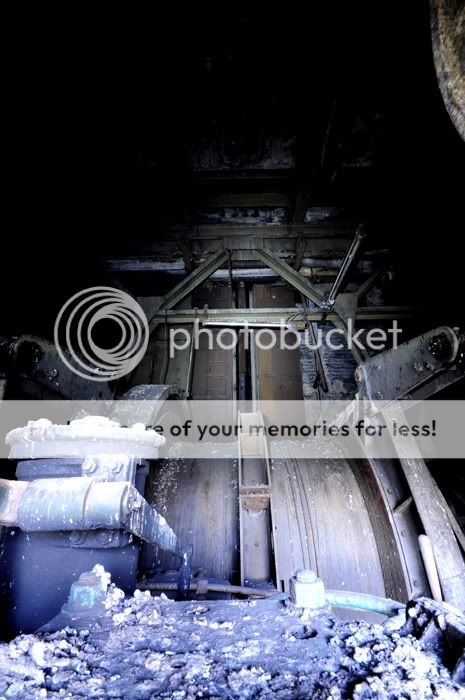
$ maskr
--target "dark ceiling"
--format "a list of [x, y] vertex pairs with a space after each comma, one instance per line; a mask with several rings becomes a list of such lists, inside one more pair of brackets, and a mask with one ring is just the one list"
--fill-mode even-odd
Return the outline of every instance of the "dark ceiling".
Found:
[[[290, 224], [367, 221], [374, 247], [388, 245], [403, 258], [412, 286], [434, 273], [436, 283], [452, 296], [459, 266], [448, 253], [458, 235], [464, 186], [464, 145], [444, 109], [436, 81], [430, 46], [428, 3], [416, 1], [397, 6], [375, 3], [306, 3], [305, 10], [284, 6], [263, 10], [216, 5], [215, 9], [177, 7], [154, 16], [106, 17], [103, 23], [91, 17], [62, 21], [58, 17], [32, 19], [22, 28], [10, 59], [7, 112], [11, 119], [12, 164], [9, 173], [12, 209], [7, 246], [18, 286], [27, 293], [40, 288], [48, 305], [60, 305], [60, 295], [99, 277], [102, 259], [126, 247], [137, 254], [138, 242], [161, 244], [174, 225], [189, 230], [199, 224]], [[26, 305], [10, 301], [10, 317], [27, 316]], [[438, 269], [436, 252], [439, 246], [446, 264]]]

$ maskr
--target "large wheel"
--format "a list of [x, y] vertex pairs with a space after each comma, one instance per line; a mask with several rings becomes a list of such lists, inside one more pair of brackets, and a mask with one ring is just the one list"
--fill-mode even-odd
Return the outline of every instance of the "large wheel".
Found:
[[431, 0], [431, 28], [434, 59], [439, 85], [445, 105], [454, 124], [461, 136], [465, 141], [465, 5], [462, 0]]

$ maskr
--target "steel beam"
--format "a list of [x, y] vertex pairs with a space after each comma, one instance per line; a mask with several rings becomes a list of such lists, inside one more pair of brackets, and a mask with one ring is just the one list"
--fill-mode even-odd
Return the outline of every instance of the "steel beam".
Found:
[[[172, 289], [168, 294], [163, 297], [159, 310], [170, 310], [175, 306], [194, 290], [198, 286], [209, 277], [229, 259], [229, 253], [222, 248], [218, 253], [214, 254], [204, 263], [197, 268], [181, 282]], [[155, 321], [155, 316], [152, 316], [149, 326], [151, 332], [160, 320]]]
[[162, 240], [178, 242], [182, 239], [191, 240], [202, 240], [230, 238], [263, 238], [268, 239], [291, 238], [344, 238], [351, 241], [357, 222], [351, 221], [345, 221], [336, 223], [326, 223], [290, 224], [277, 225], [273, 224], [267, 225], [234, 225], [212, 224], [189, 226], [177, 226], [160, 228], [159, 233]]
[[303, 238], [299, 238], [296, 245], [296, 250], [294, 264], [294, 268], [298, 271], [300, 270], [306, 249], [306, 242]]
[[[137, 255], [130, 254], [107, 258], [104, 263], [105, 269], [110, 272], [127, 272], [150, 271], [182, 276], [192, 271], [192, 266], [198, 261], [202, 263], [206, 256], [217, 252], [219, 248], [224, 247], [231, 250], [234, 263], [241, 261], [248, 263], [248, 267], [239, 268], [235, 265], [233, 272], [234, 276], [250, 276], [253, 269], [254, 256], [251, 252], [255, 246], [262, 247], [264, 243], [263, 239], [230, 239], [226, 237], [221, 241], [204, 241], [205, 246], [193, 244], [190, 259], [191, 269], [187, 270], [185, 259], [180, 257], [178, 252], [174, 245], [170, 252], [165, 251], [161, 253], [142, 251]], [[289, 259], [294, 255], [294, 266], [297, 270], [302, 265], [306, 267], [321, 267], [327, 269], [337, 269], [341, 263], [347, 246], [346, 239], [317, 239], [308, 244], [308, 248], [302, 256], [302, 249], [305, 244], [305, 240], [301, 239], [302, 243], [292, 251], [285, 241], [274, 239], [265, 241], [267, 250], [280, 258]], [[225, 270], [218, 270], [214, 273], [215, 277], [220, 276]], [[260, 274], [266, 268], [256, 268], [255, 274]]]
[[292, 286], [322, 309], [325, 304], [325, 300], [323, 296], [309, 284], [307, 280], [303, 277], [293, 268], [283, 261], [278, 259], [265, 250], [256, 248], [255, 255], [260, 260]]
[[382, 269], [375, 270], [359, 288], [355, 290], [354, 295], [360, 300], [371, 290], [386, 271], [386, 268], [380, 268]]
[[[322, 311], [308, 308], [305, 316], [302, 310], [296, 307], [279, 308], [213, 309], [208, 308], [204, 310], [188, 309], [170, 310], [166, 311], [160, 310], [153, 315], [153, 321], [157, 323], [163, 321], [170, 325], [178, 324], [193, 323], [197, 320], [201, 323], [216, 322], [234, 322], [243, 325], [247, 322], [263, 323], [279, 321], [283, 319], [294, 324], [305, 324], [306, 316], [311, 321], [321, 321]], [[418, 315], [418, 311], [412, 307], [358, 307], [356, 314], [356, 321], [372, 321], [376, 320], [383, 321], [408, 319]], [[328, 321], [334, 322], [338, 317], [334, 312], [330, 312], [327, 317]]]

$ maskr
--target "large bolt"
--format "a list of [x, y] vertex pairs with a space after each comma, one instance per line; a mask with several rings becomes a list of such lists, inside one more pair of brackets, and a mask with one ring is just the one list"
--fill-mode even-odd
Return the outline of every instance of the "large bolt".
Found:
[[302, 569], [297, 571], [295, 576], [297, 581], [307, 583], [313, 583], [319, 580], [317, 576], [316, 573], [311, 570], [307, 569]]
[[72, 531], [69, 536], [69, 540], [71, 544], [72, 545], [76, 546], [80, 544], [84, 541], [84, 536], [86, 535], [82, 532], [78, 531]]
[[442, 333], [430, 339], [429, 346], [429, 350], [434, 358], [439, 362], [443, 362], [449, 359], [451, 354], [451, 345], [449, 340], [445, 334]]
[[97, 541], [99, 545], [103, 546], [111, 543], [111, 542], [113, 538], [113, 534], [111, 531], [103, 530], [102, 530], [97, 533], [96, 538]]
[[128, 514], [135, 510], [139, 510], [142, 506], [143, 500], [137, 493], [133, 493], [128, 487], [125, 492], [123, 496], [122, 504], [123, 510]]
[[290, 579], [290, 597], [295, 606], [299, 608], [310, 609], [320, 609], [326, 606], [325, 588], [323, 582], [312, 570], [304, 569], [297, 571], [295, 576]]
[[86, 458], [82, 464], [82, 471], [85, 473], [91, 473], [95, 471], [97, 467], [97, 466], [94, 460], [90, 458]]
[[126, 509], [128, 513], [132, 512], [134, 503], [133, 499], [132, 494], [128, 491], [126, 498]]

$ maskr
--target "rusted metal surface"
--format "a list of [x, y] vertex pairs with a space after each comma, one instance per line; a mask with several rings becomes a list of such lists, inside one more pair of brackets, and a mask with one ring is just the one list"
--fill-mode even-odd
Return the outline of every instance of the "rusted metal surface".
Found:
[[[210, 348], [208, 339], [203, 333], [199, 337], [199, 341], [194, 351], [191, 390], [192, 398], [197, 400], [214, 399], [220, 399], [229, 400], [233, 399], [234, 385], [234, 350], [222, 348], [218, 342], [216, 337], [220, 330], [212, 330], [213, 340]], [[233, 304], [230, 286], [219, 285], [209, 286], [205, 285], [196, 289], [193, 295], [193, 303], [196, 307], [205, 309], [205, 313], [209, 314], [206, 306], [208, 302], [217, 304], [219, 308], [231, 308]]]
[[461, 137], [465, 140], [465, 5], [462, 0], [431, 0], [431, 28], [434, 59], [439, 85], [445, 105], [454, 124]]
[[252, 494], [248, 494], [241, 499], [242, 507], [251, 513], [258, 513], [266, 509], [269, 505], [269, 495]]

